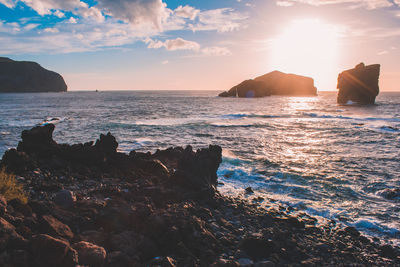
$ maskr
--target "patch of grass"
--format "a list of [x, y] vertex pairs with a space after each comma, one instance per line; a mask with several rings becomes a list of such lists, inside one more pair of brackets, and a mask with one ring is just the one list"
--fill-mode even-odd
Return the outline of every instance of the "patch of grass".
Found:
[[17, 182], [14, 174], [10, 174], [6, 172], [4, 168], [0, 170], [0, 194], [4, 196], [8, 201], [14, 199], [20, 199], [23, 203], [27, 203], [27, 197], [22, 185]]

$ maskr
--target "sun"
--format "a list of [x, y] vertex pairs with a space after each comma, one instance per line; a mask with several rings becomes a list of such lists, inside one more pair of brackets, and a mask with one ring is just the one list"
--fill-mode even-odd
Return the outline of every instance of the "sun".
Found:
[[316, 85], [319, 91], [328, 90], [335, 90], [336, 86], [336, 81], [338, 73], [338, 46], [339, 32], [337, 26], [325, 23], [318, 19], [303, 19], [293, 21], [283, 29], [281, 33], [272, 40], [271, 54], [269, 58], [271, 67], [281, 71], [293, 73], [308, 76], [314, 78]]

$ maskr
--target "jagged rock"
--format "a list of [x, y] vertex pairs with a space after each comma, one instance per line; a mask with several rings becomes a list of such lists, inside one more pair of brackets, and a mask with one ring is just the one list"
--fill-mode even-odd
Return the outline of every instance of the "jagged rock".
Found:
[[107, 154], [112, 154], [116, 153], [118, 145], [118, 144], [114, 136], [113, 137], [109, 131], [107, 134], [107, 135], [102, 134], [100, 135], [100, 139], [97, 140], [94, 147], [100, 151], [101, 151]]
[[360, 104], [374, 104], [376, 96], [379, 94], [379, 85], [380, 65], [378, 64], [371, 65], [365, 66], [364, 63], [359, 63], [355, 68], [344, 71], [338, 75], [338, 83], [337, 87], [339, 90], [337, 101], [340, 104], [346, 104], [350, 101]]
[[32, 237], [31, 242], [31, 249], [33, 258], [33, 262], [34, 266], [52, 267], [56, 266], [61, 267], [75, 267], [78, 263], [78, 255], [76, 251], [65, 241], [58, 239], [52, 237], [48, 235], [41, 234]]
[[76, 201], [76, 197], [74, 195], [72, 191], [66, 190], [59, 190], [61, 191], [57, 192], [54, 198], [54, 200], [55, 204], [60, 206], [62, 207], [69, 208], [73, 206], [75, 201]]
[[0, 195], [0, 215], [3, 215], [7, 210], [7, 202], [6, 198], [2, 195]]
[[63, 92], [67, 91], [67, 86], [61, 75], [55, 72], [47, 70], [40, 66], [38, 63], [25, 61], [15, 61], [8, 58], [0, 57], [0, 93], [9, 92]]
[[20, 174], [28, 170], [31, 170], [35, 168], [34, 164], [30, 159], [28, 155], [24, 152], [17, 151], [17, 150], [13, 148], [14, 149], [7, 150], [4, 154], [2, 159], [0, 163], [0, 168], [6, 167], [7, 172], [15, 173], [16, 174]]
[[298, 96], [317, 95], [317, 90], [314, 84], [314, 80], [308, 77], [292, 74], [288, 74], [278, 71], [274, 71], [258, 77], [253, 80], [247, 80], [232, 88], [229, 91], [219, 94], [220, 97], [231, 97], [229, 96], [238, 97], [262, 97], [272, 95], [289, 95]]
[[79, 264], [87, 266], [97, 266], [101, 267], [104, 265], [106, 257], [106, 252], [104, 248], [85, 241], [81, 241], [73, 245], [73, 248], [77, 251], [79, 260]]
[[74, 235], [69, 227], [53, 217], [54, 216], [48, 215], [43, 215], [42, 218], [41, 223], [41, 227], [43, 232], [51, 235], [69, 239], [72, 239]]
[[249, 236], [247, 237], [246, 237], [240, 242], [239, 247], [248, 255], [254, 259], [258, 259], [267, 258], [270, 254], [274, 252], [275, 246], [272, 241], [267, 241], [259, 237], [255, 236]]
[[210, 145], [208, 149], [201, 149], [196, 152], [194, 152], [190, 146], [186, 148], [179, 159], [177, 169], [172, 179], [187, 188], [199, 191], [214, 192], [217, 185], [217, 171], [219, 166], [222, 161], [222, 147]]
[[18, 151], [28, 153], [28, 154], [33, 153], [38, 154], [42, 156], [47, 156], [53, 154], [57, 148], [57, 144], [52, 137], [55, 126], [52, 124], [47, 124], [43, 126], [38, 126], [33, 128], [29, 130], [24, 130], [21, 135], [22, 141], [23, 142], [19, 142], [17, 149]]

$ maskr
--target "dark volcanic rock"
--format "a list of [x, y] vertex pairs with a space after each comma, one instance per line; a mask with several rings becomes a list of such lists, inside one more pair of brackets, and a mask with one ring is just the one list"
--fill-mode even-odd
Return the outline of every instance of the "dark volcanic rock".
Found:
[[59, 190], [61, 191], [57, 192], [54, 198], [54, 202], [58, 205], [67, 208], [71, 208], [76, 200], [76, 198], [73, 193], [73, 192], [66, 190]]
[[35, 266], [52, 267], [56, 266], [63, 267], [75, 267], [78, 263], [78, 255], [76, 251], [70, 247], [70, 245], [65, 241], [59, 240], [47, 235], [35, 235], [31, 240], [31, 248], [34, 262]]
[[210, 145], [208, 149], [202, 149], [194, 152], [190, 146], [186, 148], [178, 162], [178, 167], [173, 177], [173, 179], [182, 185], [193, 190], [214, 192], [217, 185], [217, 171], [219, 166], [222, 161], [222, 147]]
[[219, 95], [219, 96], [224, 97], [234, 96], [244, 98], [262, 97], [271, 95], [271, 91], [268, 87], [267, 88], [263, 82], [252, 80], [246, 80], [239, 84], [240, 85], [235, 86], [228, 91], [229, 92], [224, 92]]
[[104, 248], [90, 243], [88, 242], [82, 241], [73, 245], [73, 247], [78, 253], [79, 260], [79, 264], [87, 266], [96, 266], [101, 267], [104, 265], [106, 257], [106, 252]]
[[261, 97], [273, 95], [287, 95], [298, 96], [317, 95], [317, 90], [314, 84], [314, 80], [308, 77], [292, 74], [288, 74], [277, 71], [273, 71], [262, 76], [258, 77], [253, 80], [247, 80], [236, 86], [232, 88], [227, 92], [219, 94], [220, 97], [228, 97], [232, 96], [241, 97]]
[[150, 153], [132, 151], [129, 155], [117, 152], [118, 143], [111, 134], [102, 135], [97, 142], [69, 145], [56, 143], [52, 136], [54, 126], [44, 126], [25, 131], [18, 150], [9, 150], [0, 163], [10, 171], [14, 168], [19, 169], [18, 179], [30, 195], [27, 205], [17, 200], [7, 201], [0, 196], [0, 266], [231, 266], [400, 266], [399, 249], [388, 245], [382, 246], [370, 242], [352, 227], [344, 228], [332, 223], [315, 226], [316, 219], [304, 214], [293, 216], [283, 211], [220, 195], [216, 189], [217, 181], [217, 170], [221, 161], [221, 146], [211, 146], [195, 151], [190, 147], [177, 147]]
[[0, 92], [63, 92], [67, 91], [67, 86], [61, 75], [55, 72], [47, 70], [42, 67], [37, 63], [24, 61], [15, 61], [8, 58], [0, 57]]
[[70, 228], [66, 225], [62, 223], [61, 222], [50, 215], [44, 215], [43, 217], [42, 215], [42, 220], [41, 227], [44, 233], [47, 233], [52, 235], [53, 236], [58, 236], [64, 238], [71, 239], [73, 238], [73, 234]]
[[378, 64], [371, 65], [365, 66], [364, 63], [360, 63], [354, 68], [343, 72], [339, 74], [338, 79], [338, 83], [337, 87], [339, 90], [337, 101], [340, 104], [345, 104], [351, 101], [360, 104], [374, 104], [376, 96], [379, 94], [379, 85], [380, 65]]

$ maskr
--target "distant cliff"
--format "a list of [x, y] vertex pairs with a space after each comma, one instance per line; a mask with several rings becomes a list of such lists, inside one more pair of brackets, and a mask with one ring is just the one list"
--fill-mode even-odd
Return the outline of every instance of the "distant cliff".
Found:
[[229, 97], [233, 96], [242, 97], [261, 97], [273, 95], [307, 96], [317, 94], [317, 89], [314, 85], [314, 81], [312, 78], [293, 74], [288, 74], [278, 71], [274, 71], [251, 80], [247, 80], [232, 88], [228, 91], [218, 95], [222, 97]]
[[42, 67], [37, 63], [24, 61], [15, 61], [8, 58], [0, 57], [0, 93], [11, 92], [63, 92], [67, 91], [67, 86], [62, 76], [55, 72], [47, 70]]
[[340, 104], [345, 104], [351, 101], [360, 104], [374, 104], [376, 96], [379, 94], [379, 88], [380, 64], [369, 65], [367, 66], [363, 63], [359, 63], [355, 68], [348, 70], [344, 71], [338, 75], [338, 83], [337, 87], [339, 90], [337, 101]]

